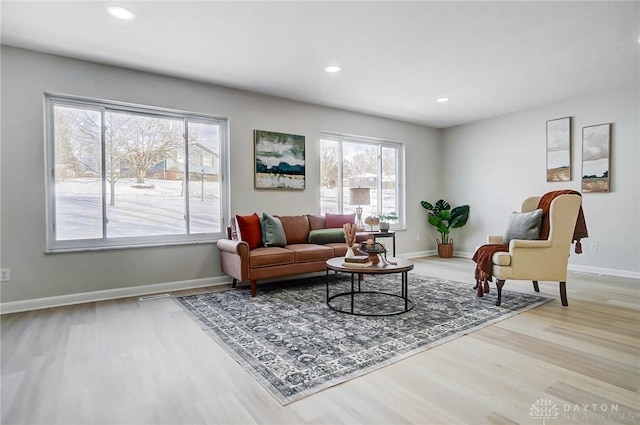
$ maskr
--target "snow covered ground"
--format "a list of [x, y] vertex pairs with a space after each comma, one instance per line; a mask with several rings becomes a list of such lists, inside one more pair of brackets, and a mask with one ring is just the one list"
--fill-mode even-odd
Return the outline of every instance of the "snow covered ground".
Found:
[[[120, 179], [115, 186], [115, 206], [108, 206], [110, 195], [106, 195], [107, 209], [107, 237], [118, 237], [172, 235], [186, 234], [186, 200], [182, 193], [182, 181], [148, 179], [145, 183], [152, 184], [154, 188], [134, 188], [135, 179]], [[102, 181], [94, 178], [78, 178], [59, 181], [55, 183], [56, 197], [56, 223], [58, 240], [102, 238]], [[219, 182], [191, 181], [189, 185], [189, 212], [191, 233], [211, 233], [221, 231], [219, 198], [220, 186]], [[107, 182], [107, 193], [111, 190]]]

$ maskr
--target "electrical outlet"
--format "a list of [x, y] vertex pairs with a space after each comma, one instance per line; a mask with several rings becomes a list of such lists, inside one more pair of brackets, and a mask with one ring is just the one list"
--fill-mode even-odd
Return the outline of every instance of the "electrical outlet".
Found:
[[420, 239], [420, 235], [418, 232], [416, 235], [416, 240], [419, 241]]
[[591, 242], [590, 247], [591, 252], [598, 252], [598, 244], [596, 243], [592, 243]]
[[10, 269], [8, 268], [2, 268], [0, 271], [0, 281], [4, 282], [9, 281], [10, 281]]

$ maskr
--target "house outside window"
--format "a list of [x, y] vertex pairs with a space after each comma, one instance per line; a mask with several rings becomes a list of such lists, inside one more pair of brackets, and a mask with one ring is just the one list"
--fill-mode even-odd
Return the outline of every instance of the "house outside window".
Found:
[[391, 225], [392, 229], [404, 228], [404, 147], [402, 143], [362, 137], [327, 133], [322, 133], [320, 144], [321, 213], [354, 213], [358, 205], [349, 205], [349, 188], [370, 188], [370, 205], [361, 205], [363, 221], [367, 216], [395, 213], [400, 219]]
[[[47, 121], [47, 194], [48, 198], [47, 225], [47, 252], [206, 242], [224, 237], [227, 220], [228, 196], [223, 158], [227, 151], [227, 119], [141, 106], [128, 105], [112, 102], [46, 95]], [[201, 158], [210, 158], [206, 164]]]

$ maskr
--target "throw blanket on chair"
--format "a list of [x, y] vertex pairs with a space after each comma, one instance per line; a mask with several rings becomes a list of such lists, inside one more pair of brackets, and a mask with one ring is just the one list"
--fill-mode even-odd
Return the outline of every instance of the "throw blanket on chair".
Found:
[[509, 246], [504, 244], [487, 244], [478, 248], [473, 257], [473, 261], [476, 262], [475, 275], [476, 285], [479, 295], [482, 290], [486, 293], [490, 292], [488, 282], [492, 282], [491, 270], [492, 272], [492, 258], [495, 253], [500, 252], [509, 252]]
[[[572, 194], [581, 196], [581, 193], [571, 190], [560, 190], [547, 193], [539, 200], [538, 209], [543, 209], [543, 215], [539, 239], [544, 240], [548, 238], [550, 227], [549, 211], [551, 203], [555, 197], [565, 194]], [[588, 237], [588, 233], [584, 216], [582, 205], [580, 206], [572, 239], [575, 244], [575, 254], [581, 254], [582, 252], [581, 239]]]
[[[483, 288], [484, 292], [488, 292], [489, 288], [488, 283], [492, 281], [492, 257], [497, 252], [509, 252], [509, 246], [500, 244], [487, 244], [478, 248], [472, 259], [476, 263], [475, 276], [478, 292]], [[544, 240], [548, 238], [550, 227], [549, 210], [552, 202], [555, 197], [565, 194], [575, 194], [581, 196], [581, 193], [571, 190], [561, 190], [550, 192], [542, 196], [537, 207], [543, 210], [543, 215], [539, 239]], [[582, 249], [580, 239], [588, 237], [588, 233], [582, 207], [580, 206], [572, 240], [575, 244], [575, 250], [576, 254], [582, 254]]]

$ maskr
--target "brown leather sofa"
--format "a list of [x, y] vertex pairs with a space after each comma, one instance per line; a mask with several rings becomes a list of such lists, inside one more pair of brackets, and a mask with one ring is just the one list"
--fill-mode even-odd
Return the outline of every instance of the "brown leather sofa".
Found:
[[[267, 247], [261, 246], [250, 250], [247, 242], [239, 240], [235, 218], [231, 222], [231, 226], [227, 229], [228, 239], [217, 240], [217, 246], [220, 252], [221, 264], [222, 271], [233, 278], [232, 287], [235, 287], [238, 281], [250, 281], [251, 296], [255, 297], [257, 293], [257, 281], [307, 273], [326, 271], [325, 263], [327, 259], [344, 256], [347, 250], [347, 243], [334, 241], [323, 243], [310, 243], [310, 235], [319, 233], [326, 229], [324, 216], [308, 215], [297, 216], [276, 216], [282, 224], [286, 238], [286, 244], [280, 247], [272, 246]], [[358, 233], [356, 242], [368, 239], [368, 233]], [[337, 228], [330, 232], [335, 235], [342, 228]]]

